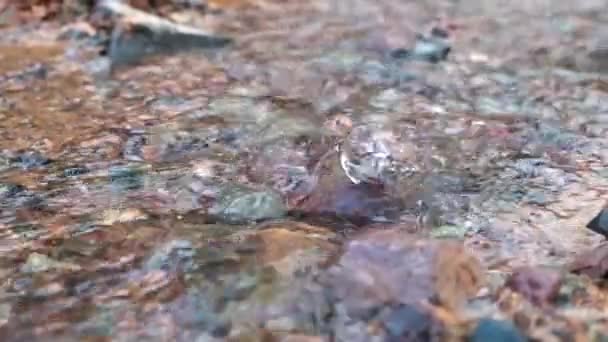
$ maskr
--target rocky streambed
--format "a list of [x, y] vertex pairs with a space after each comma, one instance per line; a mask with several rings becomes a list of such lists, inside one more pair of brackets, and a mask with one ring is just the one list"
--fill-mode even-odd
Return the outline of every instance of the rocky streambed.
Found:
[[99, 1], [95, 6], [83, 0], [23, 8], [10, 2], [0, 9], [0, 334], [5, 341], [552, 341], [604, 340], [608, 334], [606, 298], [608, 210], [608, 57], [605, 1], [583, 0], [576, 4], [514, 1], [502, 5], [472, 1], [338, 1]]

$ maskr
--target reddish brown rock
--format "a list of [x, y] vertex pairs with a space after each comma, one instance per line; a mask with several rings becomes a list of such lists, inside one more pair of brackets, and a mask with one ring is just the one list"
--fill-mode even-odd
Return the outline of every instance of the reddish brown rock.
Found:
[[570, 267], [570, 271], [577, 274], [584, 274], [594, 279], [607, 277], [608, 269], [608, 243], [603, 243], [595, 248], [578, 256], [573, 262]]
[[447, 308], [456, 309], [478, 292], [483, 280], [482, 271], [479, 261], [467, 253], [460, 243], [434, 240], [413, 239], [401, 230], [396, 229], [391, 231], [383, 231], [376, 234], [368, 233], [348, 243], [345, 252], [336, 265], [331, 267], [328, 272], [328, 280], [337, 298], [345, 303], [349, 311], [366, 310], [383, 303], [404, 304], [415, 304], [437, 300]]
[[339, 247], [336, 234], [325, 228], [290, 221], [266, 225], [246, 236], [243, 242], [254, 249], [253, 257], [258, 264], [273, 266], [278, 272], [284, 275], [290, 275], [299, 270], [309, 267], [323, 266], [332, 261], [339, 252]]
[[537, 305], [542, 306], [546, 305], [552, 302], [557, 298], [562, 282], [562, 276], [558, 271], [545, 268], [535, 267], [523, 267], [515, 270], [507, 281], [506, 286], [519, 293], [531, 302]]

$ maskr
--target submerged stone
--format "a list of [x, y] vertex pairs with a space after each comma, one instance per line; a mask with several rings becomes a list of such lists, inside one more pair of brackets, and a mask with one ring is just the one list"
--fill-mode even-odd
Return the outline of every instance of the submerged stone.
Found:
[[41, 167], [50, 164], [51, 160], [45, 157], [41, 154], [37, 152], [29, 151], [20, 154], [14, 158], [13, 158], [12, 162], [20, 166], [23, 170], [28, 170]]
[[221, 190], [216, 203], [210, 208], [209, 213], [215, 216], [222, 221], [229, 223], [244, 223], [266, 219], [279, 218], [285, 216], [287, 212], [287, 208], [281, 196], [277, 193], [268, 189], [255, 189], [249, 188], [239, 185], [228, 185]]
[[390, 56], [395, 59], [419, 60], [433, 63], [437, 63], [446, 59], [451, 50], [451, 47], [444, 40], [434, 36], [430, 38], [419, 36], [416, 41], [415, 45], [412, 49], [398, 48], [390, 52]]
[[603, 208], [598, 214], [595, 218], [588, 223], [586, 227], [591, 230], [606, 237], [608, 237], [608, 209]]
[[519, 331], [517, 327], [510, 322], [491, 319], [481, 319], [469, 340], [471, 342], [484, 342], [488, 341], [499, 342], [524, 342], [529, 340]]
[[35, 273], [44, 272], [53, 269], [76, 270], [81, 268], [77, 265], [60, 262], [46, 256], [46, 255], [34, 252], [29, 255], [25, 263], [21, 267], [20, 271], [24, 273]]
[[412, 305], [401, 305], [389, 311], [391, 312], [382, 320], [382, 322], [389, 335], [394, 338], [402, 338], [408, 341], [425, 341], [429, 340], [432, 326], [432, 320], [431, 316]]

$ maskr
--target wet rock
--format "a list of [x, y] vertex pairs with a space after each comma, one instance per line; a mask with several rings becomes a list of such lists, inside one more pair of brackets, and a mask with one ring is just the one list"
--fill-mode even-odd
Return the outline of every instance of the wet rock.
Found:
[[327, 340], [320, 336], [305, 335], [295, 334], [289, 334], [285, 336], [281, 336], [278, 340], [278, 341], [283, 342], [323, 342]]
[[100, 225], [110, 226], [116, 223], [120, 223], [133, 222], [138, 220], [142, 220], [148, 218], [148, 215], [141, 210], [136, 208], [125, 208], [123, 209], [108, 209], [102, 212], [99, 222]]
[[5, 183], [0, 182], [0, 205], [14, 208], [25, 207], [33, 209], [37, 209], [41, 208], [45, 205], [43, 196], [38, 193], [30, 191], [25, 187], [19, 184]]
[[75, 166], [73, 167], [69, 167], [63, 170], [63, 173], [64, 177], [76, 177], [87, 173], [91, 170], [83, 166]]
[[496, 341], [499, 342], [524, 342], [529, 340], [511, 323], [512, 322], [489, 319], [483, 319], [478, 322], [478, 324], [469, 340], [469, 341], [474, 342]]
[[268, 143], [274, 143], [279, 139], [285, 137], [294, 139], [306, 137], [310, 140], [320, 137], [318, 128], [321, 123], [304, 117], [292, 117], [285, 115], [274, 120], [257, 133], [260, 136], [255, 139], [255, 142], [259, 144]]
[[390, 109], [394, 108], [397, 104], [405, 98], [404, 94], [399, 92], [397, 89], [392, 88], [383, 91], [375, 97], [370, 100], [370, 105], [376, 108], [381, 109]]
[[415, 44], [412, 49], [399, 48], [390, 52], [390, 56], [395, 59], [416, 60], [424, 61], [432, 63], [437, 63], [446, 59], [452, 48], [444, 41], [436, 37], [429, 38], [422, 36], [418, 36]]
[[20, 193], [22, 193], [26, 191], [25, 187], [21, 185], [9, 183], [0, 183], [0, 199], [5, 200], [3, 199], [8, 199], [13, 197]]
[[120, 165], [118, 166], [114, 166], [109, 169], [109, 179], [112, 185], [118, 189], [123, 190], [132, 190], [140, 188], [143, 184], [143, 171], [135, 166], [126, 166]]
[[134, 161], [143, 161], [142, 151], [142, 147], [145, 145], [146, 141], [145, 137], [141, 134], [134, 133], [129, 136], [126, 141], [124, 145], [123, 151], [123, 155], [127, 160]]
[[297, 322], [293, 318], [285, 316], [283, 317], [267, 321], [265, 327], [267, 329], [271, 331], [278, 331], [289, 332], [294, 331], [297, 327]]
[[6, 303], [2, 303], [1, 305], [0, 303], [0, 327], [1, 327], [8, 323], [12, 311], [12, 307], [10, 304]]
[[608, 55], [607, 40], [604, 32], [604, 37], [596, 37], [596, 39], [592, 39], [582, 46], [571, 46], [558, 48], [552, 51], [550, 55], [550, 58], [557, 66], [568, 69], [581, 72], [598, 73], [608, 73]]
[[225, 300], [232, 301], [241, 301], [246, 299], [256, 288], [261, 279], [258, 274], [254, 274], [240, 273], [242, 274], [232, 275], [224, 278], [225, 285], [222, 292], [222, 296]]
[[118, 90], [112, 82], [108, 82], [111, 75], [112, 68], [111, 59], [105, 56], [101, 56], [87, 61], [83, 66], [85, 71], [90, 74], [95, 80], [106, 82], [102, 84], [98, 84], [97, 91], [103, 98], [113, 98], [118, 92]]
[[498, 98], [484, 96], [476, 98], [475, 108], [482, 114], [488, 117], [497, 116], [506, 114], [523, 116], [526, 111], [522, 110], [522, 106], [518, 99], [505, 96]]
[[38, 299], [42, 299], [50, 297], [56, 296], [65, 292], [65, 289], [63, 285], [59, 283], [55, 282], [49, 284], [36, 289], [32, 294], [33, 297]]
[[598, 214], [595, 218], [588, 223], [586, 227], [595, 232], [604, 236], [604, 237], [608, 237], [608, 209], [603, 208]]
[[402, 210], [402, 204], [399, 199], [391, 197], [381, 186], [370, 184], [353, 184], [342, 178], [338, 178], [333, 184], [324, 182], [329, 182], [329, 180], [321, 180], [319, 184], [309, 196], [296, 206], [294, 211], [302, 214], [306, 216], [318, 216], [341, 219], [349, 221], [357, 225], [364, 225], [373, 222], [384, 222], [397, 220]]
[[431, 337], [433, 325], [432, 318], [429, 314], [424, 312], [419, 308], [412, 305], [404, 304], [390, 309], [388, 313], [383, 317], [379, 318], [391, 339], [411, 341], [428, 341]]
[[577, 274], [584, 274], [594, 279], [600, 279], [605, 278], [608, 274], [608, 243], [604, 243], [589, 251], [584, 252], [575, 259], [570, 266], [570, 271]]
[[17, 24], [19, 21], [19, 11], [17, 5], [18, 4], [7, 3], [4, 7], [0, 13], [0, 27], [8, 26], [13, 24]]
[[195, 251], [191, 242], [187, 240], [172, 240], [167, 243], [156, 248], [154, 252], [144, 264], [145, 269], [150, 270], [157, 269], [173, 271], [177, 269], [182, 270], [187, 270], [193, 267], [193, 258]]
[[520, 293], [527, 299], [534, 304], [542, 306], [547, 305], [556, 300], [559, 294], [562, 282], [562, 276], [558, 271], [545, 268], [541, 268], [523, 267], [515, 270], [511, 277], [507, 280], [506, 285], [515, 291]]
[[181, 97], [175, 96], [171, 96], [167, 95], [158, 97], [146, 104], [153, 111], [159, 113], [180, 113], [185, 112], [192, 109], [200, 106], [200, 103]]
[[280, 275], [292, 276], [299, 272], [305, 272], [314, 270], [325, 264], [338, 253], [339, 247], [336, 243], [337, 238], [336, 234], [325, 228], [289, 221], [278, 224], [274, 224], [256, 231], [244, 237], [244, 244], [254, 251], [256, 261], [260, 264], [273, 267]]
[[350, 133], [345, 142], [340, 145], [339, 163], [344, 173], [354, 184], [366, 183], [392, 185], [399, 178], [409, 178], [419, 172], [422, 167], [421, 159], [428, 149], [424, 140], [414, 128], [406, 124], [401, 125], [388, 121], [386, 122], [379, 122], [356, 126]]
[[321, 57], [314, 62], [321, 70], [329, 72], [338, 72], [351, 73], [355, 71], [366, 60], [359, 54], [343, 51], [337, 50], [339, 51], [333, 51]]
[[328, 282], [334, 297], [338, 299], [344, 304], [349, 315], [359, 316], [371, 312], [376, 308], [387, 303], [415, 305], [428, 300], [436, 300], [447, 307], [457, 309], [472, 296], [476, 294], [483, 281], [480, 263], [475, 258], [467, 254], [459, 243], [430, 240], [418, 240], [407, 237], [402, 230], [393, 229], [368, 233], [348, 243], [344, 253], [337, 264], [328, 270]]
[[39, 153], [34, 151], [28, 151], [19, 154], [10, 161], [16, 164], [24, 170], [28, 170], [48, 165], [52, 161]]
[[38, 253], [34, 252], [29, 255], [25, 263], [21, 266], [20, 271], [24, 273], [35, 273], [44, 272], [53, 269], [73, 270], [75, 271], [80, 270], [80, 267], [77, 265], [66, 263], [61, 262], [54, 260], [43, 254]]
[[87, 22], [77, 22], [63, 27], [61, 31], [58, 36], [58, 40], [80, 40], [93, 37], [96, 33], [95, 29]]
[[456, 239], [463, 239], [466, 235], [470, 228], [463, 225], [455, 226], [457, 225], [445, 225], [433, 228], [431, 232], [431, 236], [435, 238]]
[[311, 193], [317, 183], [317, 177], [314, 173], [313, 161], [323, 155], [328, 148], [319, 143], [317, 139], [303, 136], [297, 139], [291, 138], [284, 138], [272, 141], [262, 146], [256, 154], [247, 171], [251, 181], [268, 185], [286, 197], [288, 204], [292, 206]]
[[5, 151], [0, 151], [0, 172], [4, 171], [11, 168], [11, 156]]
[[[123, 151], [131, 156], [141, 156], [144, 160], [153, 161], [164, 161], [168, 162], [197, 157], [213, 152], [213, 147], [215, 147], [221, 152], [232, 146], [238, 131], [224, 123], [222, 119], [213, 120], [213, 118], [208, 121], [190, 122], [190, 121], [160, 125], [152, 128], [145, 140], [146, 145], [142, 146], [142, 138], [138, 138], [134, 137], [130, 142], [130, 149], [135, 151]], [[141, 152], [136, 151], [141, 148]]]
[[243, 223], [265, 219], [280, 218], [286, 215], [287, 209], [282, 197], [277, 193], [271, 190], [265, 189], [254, 189], [239, 185], [227, 185], [221, 189], [216, 201], [209, 210], [210, 214], [227, 223]]
[[144, 57], [157, 54], [169, 54], [187, 50], [216, 48], [225, 46], [231, 42], [230, 38], [211, 35], [205, 31], [174, 23], [170, 21], [133, 8], [128, 5], [116, 0], [103, 0], [98, 5], [98, 11], [109, 13], [113, 17], [118, 18], [118, 22], [115, 26], [111, 36], [109, 52], [113, 68], [123, 65], [137, 63]]
[[136, 300], [153, 299], [151, 298], [162, 301], [174, 299], [182, 293], [184, 289], [183, 279], [174, 272], [169, 272], [161, 270], [151, 270], [149, 272], [138, 274], [130, 280], [128, 287], [129, 295]]
[[433, 27], [430, 32], [431, 36], [443, 39], [445, 39], [449, 37], [449, 33], [446, 29], [439, 27]]

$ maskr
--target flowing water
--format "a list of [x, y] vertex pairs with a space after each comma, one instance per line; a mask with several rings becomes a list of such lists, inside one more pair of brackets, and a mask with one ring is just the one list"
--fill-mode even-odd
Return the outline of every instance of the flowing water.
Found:
[[[0, 334], [5, 341], [338, 341], [483, 340], [487, 331], [539, 339], [606, 337], [605, 293], [594, 279], [569, 273], [568, 264], [604, 239], [585, 227], [606, 205], [608, 186], [608, 62], [602, 42], [608, 40], [605, 0], [512, 2], [351, 0], [265, 1], [210, 1], [207, 11], [172, 7], [166, 17], [235, 38], [225, 48], [150, 57], [135, 65], [120, 66], [107, 73], [107, 58], [98, 46], [108, 33], [96, 26], [85, 32], [76, 25], [55, 20], [2, 28], [0, 39]], [[559, 289], [540, 294], [537, 283], [527, 293], [510, 274], [524, 266], [558, 274]]]

